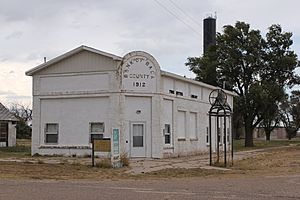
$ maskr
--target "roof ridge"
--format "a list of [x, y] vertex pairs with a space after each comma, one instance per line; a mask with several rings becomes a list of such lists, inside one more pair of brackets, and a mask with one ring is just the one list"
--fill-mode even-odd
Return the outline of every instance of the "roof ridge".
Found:
[[92, 52], [103, 56], [110, 57], [111, 59], [121, 61], [122, 59], [122, 57], [109, 53], [99, 50], [95, 48], [90, 47], [83, 45], [80, 46], [58, 56], [52, 59], [47, 62], [41, 64], [25, 72], [26, 75], [31, 76], [35, 73], [49, 66], [62, 60], [75, 54], [84, 50]]

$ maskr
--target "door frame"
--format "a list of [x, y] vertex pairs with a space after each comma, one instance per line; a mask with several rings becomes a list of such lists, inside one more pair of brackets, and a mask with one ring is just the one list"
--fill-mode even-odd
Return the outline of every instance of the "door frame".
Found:
[[143, 124], [144, 128], [143, 126], [144, 133], [143, 138], [143, 145], [144, 151], [145, 151], [143, 156], [134, 156], [138, 158], [139, 157], [146, 157], [147, 148], [146, 141], [146, 125], [147, 125], [146, 121], [130, 121], [129, 124], [129, 145], [130, 157], [132, 157], [132, 152], [133, 148], [139, 148], [137, 147], [133, 147], [133, 132], [132, 134], [133, 129], [133, 125], [136, 124]]

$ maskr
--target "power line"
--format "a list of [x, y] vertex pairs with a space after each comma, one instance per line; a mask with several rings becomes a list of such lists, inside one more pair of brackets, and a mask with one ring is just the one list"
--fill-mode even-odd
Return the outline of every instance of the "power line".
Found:
[[172, 0], [169, 0], [169, 3], [170, 1], [173, 5], [174, 6], [178, 9], [187, 17], [200, 27], [202, 27], [202, 25], [190, 15], [184, 11], [181, 7]]
[[184, 24], [191, 30], [199, 36], [201, 36], [201, 33], [200, 33], [195, 29], [183, 20], [178, 16], [175, 14], [164, 5], [157, 0], [154, 0], [157, 4], [170, 14], [178, 20]]

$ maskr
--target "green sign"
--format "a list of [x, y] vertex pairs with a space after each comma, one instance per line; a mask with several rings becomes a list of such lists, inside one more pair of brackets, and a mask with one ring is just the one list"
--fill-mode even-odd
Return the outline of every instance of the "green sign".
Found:
[[119, 155], [119, 129], [113, 129], [113, 154], [115, 155]]

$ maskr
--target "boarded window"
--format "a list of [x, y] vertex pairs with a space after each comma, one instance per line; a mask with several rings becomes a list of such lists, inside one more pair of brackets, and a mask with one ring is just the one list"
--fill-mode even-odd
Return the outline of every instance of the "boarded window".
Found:
[[178, 139], [185, 139], [186, 135], [185, 137], [186, 133], [186, 112], [184, 111], [178, 111], [177, 120], [177, 127], [178, 133], [177, 131]]
[[103, 136], [105, 129], [104, 122], [91, 122], [90, 125], [90, 143], [91, 143], [93, 139], [102, 139], [103, 137]]
[[191, 112], [190, 115], [190, 123], [189, 127], [190, 137], [191, 139], [195, 139], [199, 138], [197, 136], [197, 113]]
[[133, 127], [132, 135], [133, 133], [133, 147], [143, 147], [144, 145], [143, 146], [144, 132], [144, 124], [133, 124], [132, 129]]
[[58, 135], [59, 127], [57, 123], [47, 123], [45, 126], [45, 143], [50, 144], [57, 144], [58, 142]]

